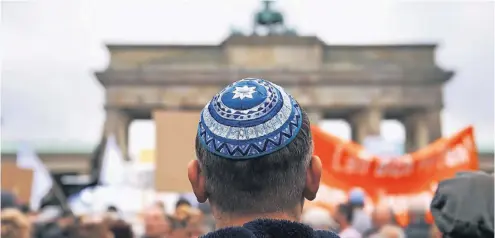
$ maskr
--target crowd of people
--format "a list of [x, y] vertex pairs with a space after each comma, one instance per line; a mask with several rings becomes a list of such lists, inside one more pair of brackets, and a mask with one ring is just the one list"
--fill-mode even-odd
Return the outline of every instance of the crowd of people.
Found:
[[102, 213], [77, 216], [62, 211], [59, 207], [53, 206], [44, 207], [40, 212], [32, 212], [22, 208], [26, 206], [2, 203], [1, 220], [2, 224], [1, 237], [12, 238], [133, 238], [137, 237], [150, 238], [174, 237], [183, 238], [198, 237], [213, 230], [215, 226], [214, 220], [207, 204], [203, 204], [197, 208], [192, 206], [190, 202], [185, 199], [179, 199], [176, 205], [174, 213], [169, 215], [165, 211], [164, 203], [158, 202], [147, 208], [138, 215], [140, 222], [144, 228], [142, 232], [137, 231], [135, 225], [123, 216], [122, 212], [114, 206], [109, 206], [107, 210]]
[[401, 227], [396, 224], [391, 208], [384, 205], [376, 207], [370, 215], [364, 209], [364, 194], [352, 191], [347, 202], [339, 205], [332, 211], [317, 209], [313, 207], [304, 207], [304, 200], [314, 200], [319, 189], [322, 172], [322, 162], [318, 156], [314, 155], [309, 118], [297, 102], [279, 86], [261, 79], [243, 79], [228, 86], [213, 98], [202, 111], [196, 137], [196, 159], [190, 162], [187, 169], [188, 178], [197, 201], [203, 205], [196, 207], [183, 198], [178, 201], [173, 214], [166, 214], [164, 203], [157, 202], [140, 214], [144, 227], [144, 234], [138, 234], [133, 226], [124, 219], [117, 208], [110, 206], [105, 214], [74, 217], [69, 213], [44, 211], [39, 214], [2, 205], [2, 237], [15, 238], [55, 238], [59, 237], [76, 238], [120, 238], [135, 237], [156, 238], [177, 237], [234, 238], [283, 238], [287, 237], [310, 238], [362, 238], [442, 237], [453, 238], [467, 237], [474, 238], [494, 237], [493, 213], [494, 207], [494, 176], [476, 172], [466, 173], [440, 183], [430, 207], [434, 220], [433, 226], [425, 222], [423, 210], [411, 208], [409, 226]]
[[385, 204], [380, 205], [374, 208], [370, 215], [364, 208], [364, 193], [358, 190], [350, 192], [348, 202], [337, 206], [334, 212], [329, 212], [323, 208], [311, 207], [304, 211], [301, 221], [315, 229], [325, 229], [335, 231], [341, 238], [371, 238], [375, 237], [390, 238], [401, 238], [405, 237], [412, 238], [440, 238], [435, 227], [426, 220], [425, 209], [416, 208], [412, 205], [409, 210], [410, 222], [406, 227], [399, 225], [395, 218], [393, 210]]

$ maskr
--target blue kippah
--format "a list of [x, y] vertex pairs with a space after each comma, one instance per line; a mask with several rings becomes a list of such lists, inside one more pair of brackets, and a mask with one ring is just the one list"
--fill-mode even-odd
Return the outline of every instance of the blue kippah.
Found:
[[279, 86], [261, 79], [246, 78], [236, 82], [228, 86], [215, 96], [205, 107], [202, 111], [198, 128], [199, 139], [205, 149], [221, 157], [234, 160], [251, 159], [272, 153], [284, 147], [296, 137], [302, 125], [302, 112], [296, 101]]

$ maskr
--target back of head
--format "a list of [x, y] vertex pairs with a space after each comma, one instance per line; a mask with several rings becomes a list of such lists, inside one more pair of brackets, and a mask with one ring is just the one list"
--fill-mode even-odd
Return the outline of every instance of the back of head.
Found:
[[490, 237], [494, 237], [494, 176], [479, 172], [473, 172], [471, 173], [463, 173], [454, 178], [442, 181], [438, 186], [430, 207], [435, 223], [440, 231], [447, 237], [468, 237], [473, 238]]
[[116, 206], [111, 205], [107, 207], [107, 212], [118, 212], [118, 210]]
[[113, 221], [109, 223], [110, 230], [115, 238], [132, 238], [134, 237], [133, 233], [132, 228], [129, 224], [122, 220], [116, 220], [118, 221]]
[[372, 220], [375, 226], [378, 227], [384, 226], [384, 225], [393, 223], [392, 222], [393, 216], [393, 212], [389, 206], [384, 204], [377, 206], [373, 211], [372, 216]]
[[386, 225], [380, 229], [379, 233], [379, 237], [388, 238], [406, 238], [406, 236], [402, 228], [397, 226], [390, 225]]
[[179, 199], [176, 203], [175, 207], [178, 208], [182, 206], [185, 206], [190, 207], [191, 205], [191, 204], [187, 199], [183, 198], [179, 198]]
[[267, 81], [258, 79], [245, 79], [230, 85], [215, 96], [202, 112], [196, 140], [196, 154], [201, 168], [201, 172], [205, 179], [206, 192], [211, 205], [214, 210], [230, 214], [259, 214], [285, 212], [293, 209], [304, 201], [303, 192], [305, 185], [306, 172], [312, 156], [312, 143], [309, 120], [295, 100], [280, 87]]
[[169, 231], [170, 227], [169, 221], [166, 218], [164, 211], [160, 208], [159, 208], [155, 206], [148, 208], [144, 213], [144, 225], [145, 233], [149, 236], [161, 235], [166, 233]]
[[31, 228], [30, 223], [27, 217], [18, 210], [13, 208], [10, 208], [1, 210], [1, 237], [22, 238], [29, 238], [31, 234]]
[[71, 235], [75, 238], [108, 238], [112, 237], [112, 235], [108, 228], [104, 223], [100, 222], [90, 222], [88, 223], [84, 223], [77, 227], [74, 234]]

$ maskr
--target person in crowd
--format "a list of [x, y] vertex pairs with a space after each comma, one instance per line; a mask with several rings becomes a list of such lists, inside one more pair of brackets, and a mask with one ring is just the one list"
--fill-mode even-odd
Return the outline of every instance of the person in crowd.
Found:
[[179, 230], [183, 230], [187, 228], [189, 222], [191, 205], [188, 200], [181, 198], [176, 202], [174, 214], [172, 216], [168, 216], [168, 219], [170, 224], [173, 231], [178, 232]]
[[74, 233], [69, 237], [74, 238], [116, 238], [118, 237], [114, 237], [112, 233], [105, 224], [100, 221], [99, 222], [93, 221], [95, 222], [89, 222], [80, 224], [76, 229], [75, 227]]
[[335, 221], [338, 223], [340, 231], [338, 235], [342, 238], [360, 238], [362, 237], [360, 233], [354, 228], [352, 227], [353, 213], [353, 209], [351, 205], [347, 203], [346, 204], [342, 204], [338, 205], [334, 217], [335, 215]]
[[9, 208], [5, 209], [2, 209], [1, 214], [1, 238], [31, 238], [31, 225], [27, 217], [18, 210], [14, 208]]
[[162, 209], [155, 206], [150, 207], [152, 208], [147, 209], [144, 213], [145, 234], [145, 238], [159, 238], [166, 237], [171, 231], [171, 226]]
[[173, 217], [179, 222], [186, 223], [189, 218], [191, 206], [191, 204], [188, 200], [184, 199], [179, 199], [176, 204], [175, 208], [175, 212]]
[[109, 206], [108, 206], [106, 211], [104, 215], [104, 219], [111, 220], [109, 221], [119, 220], [121, 217], [121, 215], [117, 207], [111, 205]]
[[193, 191], [199, 203], [209, 200], [218, 230], [205, 235], [205, 237], [302, 237], [338, 237], [330, 231], [315, 231], [310, 227], [299, 222], [303, 207], [304, 199], [313, 200], [319, 188], [322, 165], [320, 159], [313, 155], [313, 147], [308, 116], [291, 96], [282, 88], [270, 82], [259, 79], [243, 79], [228, 86], [213, 98], [202, 111], [196, 137], [196, 160], [191, 161], [188, 167], [188, 175]]
[[64, 238], [68, 237], [68, 229], [75, 223], [75, 218], [70, 213], [62, 211], [59, 207], [55, 206], [48, 206], [43, 209], [38, 216], [38, 219], [35, 226], [35, 237], [40, 238]]
[[353, 188], [349, 193], [349, 203], [353, 208], [353, 216], [354, 218], [352, 222], [352, 226], [359, 232], [362, 234], [368, 230], [372, 228], [372, 222], [371, 218], [368, 213], [364, 210], [365, 204], [365, 194], [363, 190], [358, 188]]
[[25, 215], [30, 213], [30, 208], [28, 204], [20, 204], [18, 207], [20, 211], [24, 214], [25, 214]]
[[325, 209], [317, 207], [312, 207], [303, 211], [303, 213], [301, 217], [301, 222], [307, 225], [308, 225], [314, 229], [328, 230], [335, 231], [338, 229], [338, 225], [334, 219], [332, 217], [329, 211]]
[[[384, 225], [380, 230], [377, 236], [377, 237], [384, 238], [409, 238], [409, 236], [406, 236], [406, 235], [404, 231], [401, 227], [394, 225]], [[429, 236], [425, 236], [422, 238], [426, 238]]]
[[17, 199], [17, 198], [14, 193], [10, 192], [11, 191], [4, 190], [2, 189], [0, 193], [1, 198], [0, 199], [1, 207], [2, 211], [3, 209], [12, 208], [18, 208]]
[[29, 205], [27, 204], [21, 204], [19, 207], [19, 209], [28, 219], [31, 223], [35, 223], [38, 217], [38, 213], [34, 211], [31, 210]]
[[116, 220], [114, 221], [110, 221], [108, 225], [110, 230], [113, 235], [114, 238], [134, 238], [134, 236], [132, 228], [129, 224], [122, 220]]
[[373, 210], [372, 215], [372, 228], [363, 233], [363, 237], [369, 237], [373, 235], [378, 233], [383, 226], [387, 225], [392, 224], [392, 222], [393, 214], [391, 210], [387, 205], [383, 204], [379, 205]]
[[409, 222], [405, 230], [405, 232], [408, 238], [421, 238], [428, 237], [430, 233], [431, 226], [426, 220], [426, 209], [423, 204], [418, 202], [419, 203], [414, 203], [414, 202], [410, 205], [408, 210]]
[[203, 224], [204, 220], [203, 219], [203, 215], [199, 209], [190, 207], [188, 211], [188, 219], [186, 228], [190, 233], [193, 236], [197, 236], [201, 235], [205, 233], [204, 230]]
[[430, 205], [430, 209], [434, 219], [435, 224], [444, 237], [453, 238], [469, 237], [470, 238], [479, 238], [494, 237], [494, 176], [481, 172], [467, 172], [458, 174], [455, 178], [445, 180], [440, 182]]

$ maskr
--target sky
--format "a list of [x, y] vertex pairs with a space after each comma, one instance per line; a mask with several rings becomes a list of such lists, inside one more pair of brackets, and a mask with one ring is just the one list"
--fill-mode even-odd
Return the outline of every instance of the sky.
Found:
[[[258, 0], [134, 0], [29, 0], [25, 1], [2, 1], [2, 70], [1, 91], [2, 141], [26, 140], [36, 142], [49, 142], [96, 143], [100, 135], [104, 119], [104, 91], [92, 73], [106, 69], [110, 59], [105, 44], [217, 44], [227, 37], [232, 28], [249, 31], [252, 20], [252, 15], [261, 5]], [[442, 116], [444, 135], [450, 135], [470, 124], [475, 126], [478, 145], [493, 147], [494, 135], [494, 3], [487, 1], [381, 1], [279, 0], [276, 4], [286, 15], [287, 25], [296, 29], [300, 35], [316, 35], [329, 44], [377, 44], [410, 43], [439, 43], [436, 58], [437, 64], [445, 69], [456, 71], [456, 75], [445, 87], [445, 109]], [[154, 124], [148, 121], [131, 124], [130, 150], [154, 147]], [[382, 124], [382, 134], [386, 139], [404, 141], [404, 129], [400, 123], [389, 121]], [[343, 137], [349, 137], [350, 129], [344, 122], [325, 122], [321, 124], [326, 130]]]

